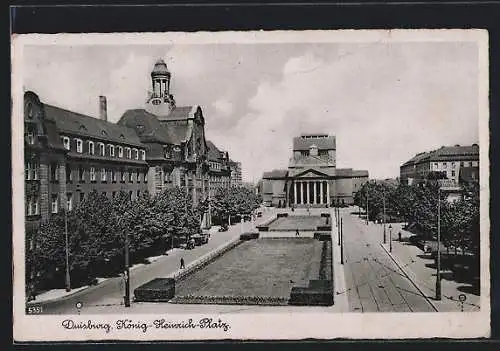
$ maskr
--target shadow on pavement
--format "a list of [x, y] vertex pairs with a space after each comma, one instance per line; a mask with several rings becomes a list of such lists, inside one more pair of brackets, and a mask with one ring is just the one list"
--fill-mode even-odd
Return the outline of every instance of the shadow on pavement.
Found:
[[462, 285], [457, 288], [458, 291], [465, 293], [472, 294], [478, 296], [480, 296], [480, 289], [479, 285]]

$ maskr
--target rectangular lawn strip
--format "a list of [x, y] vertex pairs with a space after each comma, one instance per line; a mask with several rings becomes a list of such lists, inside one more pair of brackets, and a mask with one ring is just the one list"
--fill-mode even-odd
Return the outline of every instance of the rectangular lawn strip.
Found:
[[281, 304], [289, 298], [290, 291], [293, 286], [308, 286], [309, 280], [318, 279], [321, 259], [322, 242], [311, 238], [261, 238], [243, 243], [234, 249], [226, 253], [205, 267], [184, 278], [176, 284], [176, 298], [171, 302], [184, 303], [196, 303], [196, 297], [201, 296], [250, 297], [275, 298], [277, 304]]
[[269, 231], [295, 231], [296, 229], [303, 230], [316, 230], [318, 226], [325, 225], [326, 223], [326, 218], [318, 216], [290, 216], [286, 217], [280, 218], [277, 219], [269, 225]]

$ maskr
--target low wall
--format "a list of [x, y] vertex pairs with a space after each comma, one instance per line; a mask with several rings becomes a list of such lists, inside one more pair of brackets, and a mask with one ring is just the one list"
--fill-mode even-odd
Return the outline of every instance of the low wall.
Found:
[[204, 267], [228, 251], [239, 245], [243, 242], [238, 235], [237, 237], [207, 254], [201, 257], [189, 264], [186, 268], [179, 270], [172, 274], [171, 278], [174, 278], [176, 282], [181, 280], [188, 275]]

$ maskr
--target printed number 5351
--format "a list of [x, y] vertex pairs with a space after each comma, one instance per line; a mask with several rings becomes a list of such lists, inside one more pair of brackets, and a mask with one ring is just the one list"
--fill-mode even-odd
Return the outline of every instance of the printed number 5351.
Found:
[[27, 314], [38, 314], [43, 313], [43, 309], [42, 306], [37, 305], [35, 306], [29, 306], [26, 308]]

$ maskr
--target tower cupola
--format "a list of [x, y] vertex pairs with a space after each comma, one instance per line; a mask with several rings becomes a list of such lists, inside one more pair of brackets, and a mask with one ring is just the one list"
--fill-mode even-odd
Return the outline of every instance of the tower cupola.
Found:
[[158, 99], [160, 104], [164, 99], [168, 99], [170, 96], [170, 84], [171, 74], [167, 67], [166, 63], [160, 58], [155, 64], [153, 69], [151, 72], [152, 85], [153, 93], [153, 99]]

